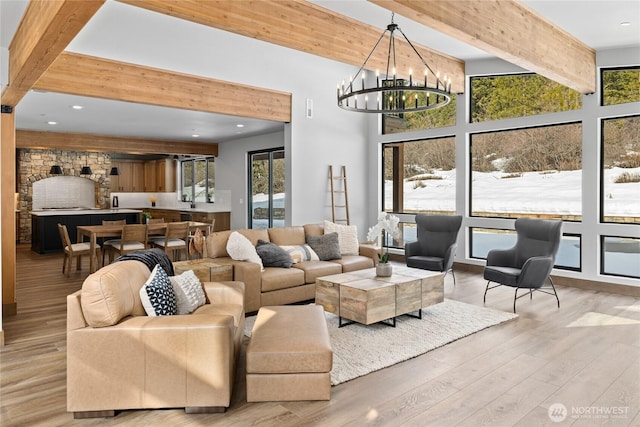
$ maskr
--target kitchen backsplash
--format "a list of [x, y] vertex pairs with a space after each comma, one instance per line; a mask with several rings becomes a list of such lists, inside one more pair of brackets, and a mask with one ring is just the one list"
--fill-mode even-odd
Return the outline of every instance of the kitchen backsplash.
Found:
[[33, 183], [32, 206], [32, 210], [38, 210], [50, 208], [96, 208], [96, 182], [90, 179], [72, 176], [56, 176], [40, 180]]

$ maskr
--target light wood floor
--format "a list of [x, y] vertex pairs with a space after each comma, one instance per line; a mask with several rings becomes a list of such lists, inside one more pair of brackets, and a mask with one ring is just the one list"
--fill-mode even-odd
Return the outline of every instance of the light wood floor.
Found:
[[[17, 263], [18, 275], [17, 295], [19, 315], [3, 320], [6, 345], [0, 352], [0, 426], [63, 426], [71, 425], [166, 426], [209, 425], [232, 426], [357, 426], [368, 425], [391, 426], [480, 426], [595, 425], [634, 426], [640, 424], [640, 301], [632, 297], [559, 287], [561, 308], [557, 309], [554, 297], [537, 293], [532, 300], [525, 298], [518, 301], [518, 319], [480, 332], [411, 360], [334, 387], [330, 402], [299, 402], [247, 403], [243, 378], [244, 364], [240, 363], [231, 408], [224, 414], [185, 415], [182, 409], [122, 411], [114, 418], [75, 421], [66, 411], [65, 296], [79, 288], [88, 270], [87, 259], [81, 273], [74, 270], [69, 280], [61, 274], [62, 255], [39, 255], [19, 246]], [[445, 297], [481, 306], [485, 282], [477, 274], [458, 272], [455, 289], [450, 275], [445, 278]], [[511, 311], [513, 291], [507, 288], [499, 288], [489, 293], [487, 306], [498, 310]], [[559, 402], [566, 407], [570, 416], [562, 423], [552, 423], [547, 408]], [[587, 415], [581, 419], [571, 418], [574, 411]], [[617, 416], [605, 415], [617, 411]]]

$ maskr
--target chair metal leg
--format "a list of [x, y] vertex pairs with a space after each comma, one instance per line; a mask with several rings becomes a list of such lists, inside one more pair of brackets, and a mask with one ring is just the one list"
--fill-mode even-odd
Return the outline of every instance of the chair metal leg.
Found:
[[489, 288], [490, 281], [488, 281], [486, 286], [483, 299], [483, 303], [486, 303], [486, 295]]
[[517, 295], [519, 288], [515, 288], [514, 300], [513, 305], [513, 312], [516, 313], [516, 305]]
[[456, 284], [456, 281], [455, 274], [453, 269], [452, 267], [451, 271], [453, 278], [454, 284], [454, 288]]
[[558, 296], [553, 282], [551, 277], [550, 276], [548, 277], [552, 288], [555, 296], [557, 300], [557, 304], [558, 308], [560, 308], [560, 304]]

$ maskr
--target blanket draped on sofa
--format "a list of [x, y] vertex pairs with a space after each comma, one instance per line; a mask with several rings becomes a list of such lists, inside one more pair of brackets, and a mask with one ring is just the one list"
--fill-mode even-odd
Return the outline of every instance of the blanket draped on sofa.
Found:
[[120, 261], [133, 260], [139, 261], [143, 263], [151, 270], [158, 264], [164, 269], [168, 276], [174, 276], [174, 271], [172, 262], [168, 255], [162, 250], [158, 248], [153, 248], [151, 249], [141, 250], [128, 253], [116, 258], [114, 262]]

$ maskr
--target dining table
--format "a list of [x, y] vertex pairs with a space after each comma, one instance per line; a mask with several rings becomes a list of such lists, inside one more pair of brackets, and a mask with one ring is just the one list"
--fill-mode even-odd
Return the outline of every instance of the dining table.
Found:
[[[77, 226], [77, 243], [85, 242], [86, 237], [90, 244], [90, 267], [89, 272], [92, 273], [96, 271], [96, 250], [98, 238], [118, 238], [122, 236], [123, 224], [110, 225], [81, 225]], [[161, 236], [165, 234], [168, 223], [151, 223], [147, 224], [148, 235], [152, 236], [154, 235]], [[189, 221], [190, 232], [200, 228], [205, 233], [212, 224], [203, 222]]]

